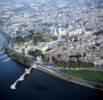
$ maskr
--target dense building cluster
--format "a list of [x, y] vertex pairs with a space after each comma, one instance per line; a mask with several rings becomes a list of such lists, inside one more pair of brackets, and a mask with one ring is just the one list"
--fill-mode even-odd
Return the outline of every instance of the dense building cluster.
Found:
[[[84, 61], [91, 61], [95, 63], [96, 64], [102, 64], [103, 60], [103, 54], [102, 56], [103, 50], [103, 30], [102, 32], [103, 24], [103, 10], [102, 8], [103, 4], [102, 0], [99, 0], [99, 4], [97, 0], [52, 0], [52, 3], [51, 0], [22, 0], [18, 1], [12, 0], [12, 2], [17, 2], [12, 5], [5, 0], [5, 1], [0, 2], [0, 30], [1, 30], [8, 34], [12, 37], [16, 37], [20, 36], [24, 37], [28, 35], [38, 33], [36, 32], [48, 34], [57, 37], [57, 41], [63, 39], [63, 42], [62, 46], [58, 46], [59, 44], [56, 45], [52, 44], [54, 48], [53, 49], [52, 47], [53, 51], [49, 53], [56, 57], [62, 53], [62, 58], [60, 59], [68, 60], [69, 58], [68, 56], [74, 55], [74, 56], [81, 55], [80, 59]], [[85, 53], [85, 57], [83, 57], [84, 52]]]
[[[26, 35], [30, 34], [30, 32], [36, 33], [37, 32], [42, 32], [52, 34], [56, 31], [54, 30], [60, 28], [64, 31], [69, 32], [75, 31], [78, 29], [82, 29], [86, 31], [93, 31], [101, 30], [103, 26], [103, 18], [102, 13], [103, 15], [103, 9], [101, 8], [102, 4], [102, 0], [100, 5], [99, 3], [94, 0], [82, 0], [84, 1], [78, 0], [79, 1], [71, 0], [52, 0], [52, 3], [51, 0], [22, 0], [18, 1], [12, 0], [12, 2], [15, 1], [14, 5], [12, 5], [5, 0], [6, 1], [0, 2], [0, 29], [1, 29], [7, 33], [14, 37], [23, 34], [21, 35]], [[98, 6], [99, 4], [99, 8]]]

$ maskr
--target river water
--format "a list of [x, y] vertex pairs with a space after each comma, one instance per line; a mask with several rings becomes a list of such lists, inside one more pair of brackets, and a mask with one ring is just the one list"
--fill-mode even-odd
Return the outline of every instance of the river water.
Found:
[[[19, 64], [12, 60], [3, 53], [1, 49], [0, 51], [0, 100], [103, 100], [103, 93], [101, 92], [96, 91], [96, 90], [81, 86], [75, 84], [70, 82], [67, 82], [63, 80], [53, 77], [43, 72], [36, 70], [35, 70], [27, 77], [26, 78], [23, 82], [19, 83], [17, 90], [12, 90], [11, 91], [10, 86], [24, 71], [24, 66]], [[5, 40], [2, 36], [1, 34], [0, 36], [0, 47], [2, 46]]]

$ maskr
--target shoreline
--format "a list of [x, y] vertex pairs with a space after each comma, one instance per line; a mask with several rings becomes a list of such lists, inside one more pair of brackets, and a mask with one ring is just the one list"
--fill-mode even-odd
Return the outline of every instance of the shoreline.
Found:
[[[20, 55], [18, 54], [17, 53], [13, 51], [9, 52], [5, 52], [4, 50], [4, 53], [8, 55], [11, 59], [15, 61], [15, 62], [24, 66], [24, 68], [30, 68], [30, 65], [28, 65], [21, 61], [21, 63], [18, 57], [17, 59], [14, 55]], [[8, 49], [9, 49], [9, 48], [8, 47]]]
[[[6, 45], [9, 45], [10, 37], [4, 32], [0, 30], [0, 34], [2, 35], [5, 40]], [[17, 63], [22, 65], [26, 67], [23, 68], [29, 68], [29, 65], [27, 65], [18, 61], [18, 60], [12, 57], [11, 54], [5, 53], [6, 54], [13, 60]], [[8, 40], [9, 40], [9, 41], [8, 42]], [[9, 49], [10, 49], [10, 48], [9, 47]], [[4, 50], [4, 52], [5, 52], [5, 51]]]
[[[46, 68], [39, 65], [37, 66], [40, 66], [36, 68], [36, 69], [44, 72], [48, 74], [49, 75], [59, 78], [68, 82], [71, 82], [78, 85], [88, 87], [86, 88], [91, 88], [96, 90], [101, 91], [103, 92], [103, 84], [100, 84], [98, 85], [94, 83], [89, 82], [85, 80], [80, 79], [82, 80], [77, 80], [80, 78], [72, 77], [73, 76], [68, 77], [65, 75], [60, 74], [52, 70]], [[101, 86], [100, 87], [100, 85], [101, 85]], [[102, 87], [102, 88], [101, 89], [101, 87]]]

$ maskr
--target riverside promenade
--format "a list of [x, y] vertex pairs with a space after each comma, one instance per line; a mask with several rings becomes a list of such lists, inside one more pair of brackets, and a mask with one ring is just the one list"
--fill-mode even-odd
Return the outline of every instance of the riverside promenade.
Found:
[[53, 76], [67, 81], [70, 82], [83, 86], [84, 86], [95, 89], [102, 91], [103, 91], [103, 84], [98, 83], [84, 80], [73, 76], [69, 76], [69, 77], [65, 74], [57, 70], [52, 70], [48, 68], [44, 67], [40, 65], [38, 65], [37, 69], [42, 71], [48, 74]]

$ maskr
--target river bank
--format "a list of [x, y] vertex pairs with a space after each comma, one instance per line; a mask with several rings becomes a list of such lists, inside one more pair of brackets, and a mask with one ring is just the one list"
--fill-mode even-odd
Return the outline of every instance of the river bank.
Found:
[[54, 71], [47, 68], [43, 67], [39, 65], [38, 64], [39, 68], [38, 66], [37, 69], [42, 71], [46, 73], [55, 77], [57, 77], [61, 79], [65, 80], [69, 82], [72, 82], [79, 85], [88, 87], [94, 89], [101, 91], [103, 91], [103, 84], [95, 83], [96, 82], [87, 81], [76, 77], [70, 76], [72, 75], [67, 75], [63, 73]]
[[6, 54], [18, 63], [23, 64], [21, 65], [25, 65], [26, 68], [29, 68], [31, 65], [32, 59], [27, 57], [24, 55], [22, 55], [16, 52], [12, 49], [11, 49], [8, 47], [4, 47], [4, 53]]
[[[13, 60], [19, 64], [20, 64], [26, 67], [25, 68], [29, 68], [29, 66], [31, 66], [31, 64], [27, 63], [27, 62], [29, 62], [28, 58], [15, 52], [13, 49], [9, 48], [9, 44], [11, 40], [10, 39], [12, 38], [6, 34], [5, 32], [3, 32], [0, 30], [0, 33], [2, 36], [4, 38], [3, 43], [1, 43], [2, 44], [2, 47], [1, 47], [4, 52], [4, 53], [8, 55], [8, 57], [11, 57], [13, 61]], [[2, 39], [1, 42], [2, 42]], [[25, 63], [26, 62], [26, 63]]]

